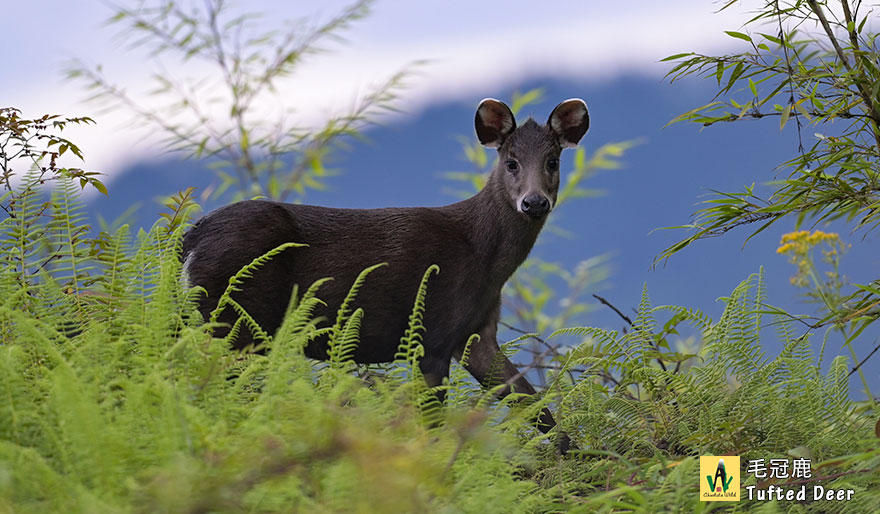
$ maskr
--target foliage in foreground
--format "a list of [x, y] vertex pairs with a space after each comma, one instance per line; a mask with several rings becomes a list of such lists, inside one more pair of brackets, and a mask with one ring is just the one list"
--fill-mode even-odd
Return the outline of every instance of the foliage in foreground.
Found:
[[[858, 491], [845, 509], [869, 513], [880, 507], [880, 451], [872, 432], [877, 413], [848, 399], [846, 358], [818, 363], [786, 318], [764, 319], [760, 276], [746, 281], [727, 298], [727, 310], [716, 323], [695, 311], [674, 307], [652, 308], [646, 293], [631, 330], [623, 334], [582, 327], [558, 331], [549, 338], [570, 338], [572, 343], [542, 400], [528, 405], [494, 402], [457, 367], [453, 371], [441, 424], [432, 424], [438, 413], [422, 406], [427, 393], [412, 366], [419, 330], [410, 330], [402, 340], [400, 362], [384, 367], [358, 367], [343, 357], [356, 339], [357, 302], [337, 321], [340, 358], [325, 364], [305, 359], [301, 350], [315, 327], [310, 313], [321, 287], [299, 292], [267, 356], [232, 353], [226, 340], [212, 339], [194, 307], [195, 294], [181, 286], [178, 250], [188, 199], [182, 195], [165, 220], [131, 238], [126, 229], [86, 241], [76, 188], [67, 183], [47, 205], [24, 193], [15, 216], [0, 221], [0, 512], [425, 512], [605, 512], [700, 511], [719, 507], [698, 502], [697, 458], [701, 454], [738, 454], [744, 458], [811, 457], [815, 484]], [[561, 458], [528, 420], [548, 402], [580, 450]], [[824, 502], [767, 505], [741, 501], [735, 509], [826, 513], [840, 506]], [[772, 359], [762, 352], [758, 332], [770, 321], [785, 344], [782, 354]], [[682, 324], [694, 326], [702, 341], [698, 352], [673, 351], [674, 337]]]

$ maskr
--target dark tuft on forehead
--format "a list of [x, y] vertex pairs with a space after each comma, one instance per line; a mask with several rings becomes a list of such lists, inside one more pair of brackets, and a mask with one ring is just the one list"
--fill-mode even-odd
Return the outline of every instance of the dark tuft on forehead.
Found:
[[547, 151], [554, 150], [559, 150], [559, 145], [555, 138], [548, 127], [540, 124], [530, 117], [522, 125], [517, 127], [513, 133], [506, 139], [501, 150], [510, 150], [516, 147]]

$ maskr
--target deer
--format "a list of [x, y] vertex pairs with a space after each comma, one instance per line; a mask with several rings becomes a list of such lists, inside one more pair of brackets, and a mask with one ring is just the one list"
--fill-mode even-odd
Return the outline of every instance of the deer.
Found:
[[[280, 327], [295, 285], [302, 289], [325, 277], [332, 278], [320, 286], [318, 296], [323, 302], [314, 315], [332, 324], [336, 312], [360, 272], [369, 265], [385, 263], [367, 276], [355, 301], [365, 312], [353, 361], [365, 364], [393, 361], [424, 272], [434, 264], [440, 271], [430, 279], [425, 297], [423, 355], [417, 365], [428, 386], [436, 389], [441, 405], [445, 394], [440, 386], [448, 376], [453, 357], [484, 387], [497, 389], [499, 399], [513, 392], [534, 395], [537, 391], [500, 349], [497, 339], [502, 287], [527, 257], [558, 198], [561, 150], [576, 147], [589, 128], [588, 107], [582, 99], [571, 99], [558, 103], [543, 126], [530, 117], [519, 127], [508, 105], [490, 97], [479, 103], [475, 117], [475, 132], [481, 144], [498, 151], [498, 159], [480, 192], [465, 200], [439, 207], [397, 207], [366, 209], [347, 209], [259, 200], [240, 201], [217, 209], [198, 220], [184, 235], [181, 254], [186, 281], [206, 290], [197, 307], [206, 320], [216, 307], [232, 276], [256, 258], [286, 243], [300, 243], [308, 246], [286, 248], [260, 268], [232, 296], [268, 335]], [[328, 360], [328, 342], [319, 338], [310, 341], [304, 351], [309, 358]], [[239, 316], [227, 307], [218, 318], [223, 326], [214, 330], [217, 337], [224, 337]], [[544, 407], [536, 423], [544, 434], [557, 425], [550, 411]], [[237, 350], [253, 347], [253, 336], [243, 329], [232, 344]], [[564, 454], [571, 447], [568, 437], [561, 432], [556, 439], [558, 450]], [[478, 335], [469, 346], [466, 360], [461, 359], [471, 335]]]

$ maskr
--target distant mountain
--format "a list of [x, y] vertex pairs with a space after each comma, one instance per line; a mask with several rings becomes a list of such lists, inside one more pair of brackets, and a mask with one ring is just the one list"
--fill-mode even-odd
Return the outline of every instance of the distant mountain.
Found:
[[[369, 129], [367, 142], [354, 142], [349, 151], [337, 155], [332, 165], [344, 173], [331, 180], [332, 191], [310, 193], [307, 202], [337, 207], [375, 207], [395, 205], [439, 205], [457, 200], [445, 191], [459, 186], [442, 177], [443, 172], [470, 169], [463, 157], [458, 136], [473, 137], [473, 111], [482, 97], [509, 99], [512, 91], [545, 87], [545, 101], [526, 110], [542, 123], [556, 102], [572, 97], [584, 98], [590, 107], [591, 129], [581, 144], [590, 152], [603, 143], [637, 139], [642, 142], [623, 157], [626, 168], [603, 173], [587, 185], [605, 191], [604, 197], [577, 200], [553, 214], [560, 226], [575, 235], [570, 239], [546, 233], [533, 253], [569, 267], [583, 259], [602, 254], [611, 255], [612, 275], [600, 293], [625, 312], [636, 306], [645, 283], [654, 305], [673, 304], [699, 308], [717, 320], [724, 305], [715, 299], [728, 295], [737, 284], [764, 266], [769, 301], [792, 312], [813, 313], [813, 307], [799, 302], [798, 293], [788, 282], [794, 268], [775, 252], [782, 234], [794, 228], [789, 222], [770, 228], [743, 245], [750, 232], [748, 227], [694, 245], [652, 270], [654, 255], [684, 236], [683, 230], [654, 230], [687, 223], [701, 198], [710, 190], [738, 191], [755, 181], [760, 184], [776, 177], [775, 167], [797, 152], [797, 135], [793, 129], [781, 133], [774, 122], [753, 122], [714, 126], [703, 130], [692, 124], [678, 124], [663, 128], [674, 116], [710, 100], [713, 92], [709, 81], [669, 84], [655, 79], [625, 78], [611, 82], [579, 83], [546, 79], [481, 93], [457, 103], [438, 104], [386, 126]], [[95, 199], [92, 210], [111, 220], [139, 201], [138, 221], [152, 223], [160, 209], [153, 200], [192, 185], [205, 187], [213, 181], [212, 173], [196, 162], [164, 161], [136, 164], [110, 184], [110, 197]], [[854, 282], [871, 280], [880, 267], [876, 240], [863, 243], [840, 227], [842, 237], [855, 245], [842, 264]], [[586, 316], [582, 323], [619, 329], [623, 322], [609, 309], [601, 307]], [[770, 353], [780, 351], [772, 327], [768, 327], [764, 341]], [[825, 352], [846, 353], [834, 337]], [[563, 174], [571, 158], [572, 152], [563, 153]], [[863, 336], [863, 340], [874, 340], [880, 327]], [[868, 354], [867, 344], [856, 351], [859, 356]], [[821, 334], [813, 338], [814, 347], [821, 344]]]

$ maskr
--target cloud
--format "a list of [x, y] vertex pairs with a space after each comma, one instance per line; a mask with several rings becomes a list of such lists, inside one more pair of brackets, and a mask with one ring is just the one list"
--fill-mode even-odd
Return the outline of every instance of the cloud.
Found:
[[[278, 84], [281, 102], [295, 109], [296, 121], [303, 126], [315, 125], [330, 114], [345, 111], [358, 95], [415, 61], [428, 59], [428, 63], [417, 68], [399, 102], [404, 112], [416, 113], [433, 102], [480, 99], [486, 90], [497, 90], [509, 84], [511, 89], [528, 78], [553, 76], [588, 81], [610, 80], [623, 75], [663, 76], [669, 65], [657, 62], [665, 56], [683, 51], [720, 52], [735, 44], [722, 31], [739, 28], [746, 19], [742, 7], [712, 15], [713, 6], [703, 1], [660, 2], [652, 1], [630, 2], [625, 9], [605, 2], [546, 2], [539, 9], [533, 1], [493, 2], [453, 1], [430, 3], [391, 0], [377, 3], [373, 15], [358, 23], [346, 35], [347, 43], [329, 45], [332, 52], [312, 57], [288, 80]], [[138, 125], [127, 113], [113, 112], [95, 116], [100, 125], [71, 130], [67, 135], [81, 146], [87, 157], [87, 167], [114, 175], [133, 162], [162, 152], [154, 132]], [[94, 112], [94, 107], [80, 103], [84, 93], [73, 84], [42, 79], [7, 82], [0, 92], [29, 115], [51, 112], [72, 115]], [[86, 55], [91, 62], [106, 63], [107, 76], [135, 91], [154, 71], [145, 56], [126, 53], [117, 46], [100, 46], [98, 35], [91, 31], [79, 49], [74, 41], [64, 48], [67, 55]], [[265, 2], [252, 8], [273, 10], [270, 20], [286, 17], [287, 2]], [[278, 110], [278, 99], [269, 99], [260, 107], [267, 116]], [[193, 75], [192, 65], [168, 67], [171, 74]], [[323, 5], [320, 15], [325, 20], [341, 2]], [[57, 62], [39, 54], [26, 58], [25, 62]], [[45, 78], [47, 66], [23, 72]], [[25, 47], [22, 51], [47, 52], [50, 46]], [[157, 106], [154, 100], [144, 100], [149, 109]], [[111, 31], [105, 30], [104, 41], [111, 40]], [[56, 37], [65, 38], [65, 33], [57, 30]], [[87, 15], [97, 17], [94, 8]]]

